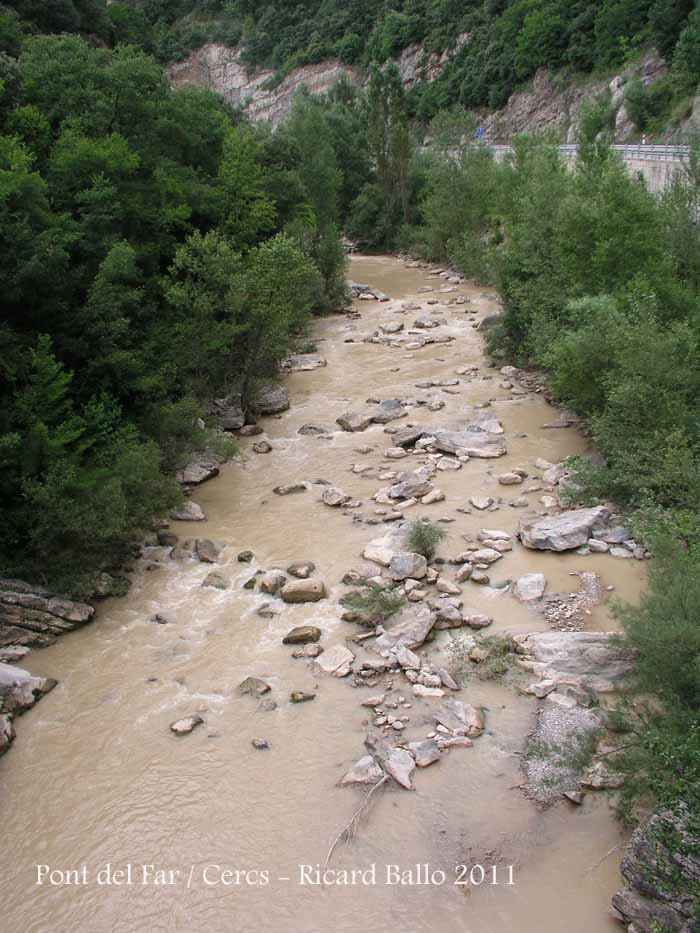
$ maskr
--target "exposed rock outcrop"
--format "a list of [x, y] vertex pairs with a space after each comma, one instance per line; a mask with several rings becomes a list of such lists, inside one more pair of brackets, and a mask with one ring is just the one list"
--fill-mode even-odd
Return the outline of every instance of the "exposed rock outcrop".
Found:
[[51, 690], [56, 685], [56, 681], [50, 679], [34, 676], [24, 669], [0, 661], [0, 756], [8, 749], [15, 737], [15, 733], [13, 721], [15, 717], [31, 707], [43, 695]]
[[18, 580], [0, 579], [0, 647], [8, 645], [23, 645], [29, 647], [43, 647], [53, 643], [58, 636], [80, 627], [91, 620], [94, 614], [94, 607], [67, 599], [41, 587], [34, 586]]

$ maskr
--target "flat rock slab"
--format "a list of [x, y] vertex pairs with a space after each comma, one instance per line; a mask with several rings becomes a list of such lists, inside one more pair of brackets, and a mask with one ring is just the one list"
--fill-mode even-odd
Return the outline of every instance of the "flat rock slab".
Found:
[[379, 651], [390, 651], [394, 648], [398, 649], [402, 647], [413, 649], [420, 647], [424, 643], [435, 623], [436, 615], [426, 608], [422, 608], [410, 615], [402, 614], [402, 618], [375, 641], [375, 648]]
[[527, 519], [520, 522], [520, 538], [524, 546], [532, 549], [549, 550], [560, 552], [584, 546], [595, 530], [605, 525], [609, 519], [610, 513], [603, 505], [593, 508], [572, 510], [537, 520]]
[[204, 457], [193, 459], [181, 470], [176, 473], [176, 478], [179, 483], [186, 486], [192, 486], [201, 484], [207, 480], [218, 476], [220, 471], [219, 465], [215, 460]]
[[253, 405], [256, 412], [261, 415], [272, 415], [282, 413], [290, 408], [289, 393], [285, 386], [274, 384], [269, 384], [262, 387], [256, 395]]
[[513, 593], [517, 599], [523, 602], [535, 601], [541, 599], [544, 594], [546, 587], [546, 579], [544, 574], [540, 573], [531, 573], [519, 578], [514, 585]]
[[343, 677], [350, 673], [351, 666], [355, 658], [354, 654], [345, 646], [338, 644], [324, 651], [314, 662], [318, 669], [324, 673], [338, 677]]
[[381, 780], [385, 773], [370, 754], [359, 759], [346, 773], [339, 782], [339, 786], [366, 785], [373, 785], [377, 783]]
[[409, 751], [414, 757], [418, 767], [426, 767], [438, 761], [441, 757], [441, 752], [435, 739], [428, 739], [421, 742], [415, 742], [409, 743], [408, 747]]
[[206, 521], [206, 515], [200, 506], [191, 500], [184, 503], [179, 507], [173, 510], [170, 514], [171, 519], [178, 521], [186, 521], [193, 522]]
[[435, 437], [434, 446], [442, 452], [454, 455], [458, 452], [474, 458], [488, 459], [502, 457], [508, 452], [503, 438], [485, 431], [439, 431]]
[[469, 737], [478, 737], [484, 730], [484, 719], [482, 710], [456, 699], [447, 699], [434, 713], [435, 720], [453, 733], [465, 735]]
[[543, 632], [513, 636], [519, 653], [525, 656], [523, 665], [543, 678], [559, 681], [573, 679], [596, 692], [608, 692], [624, 688], [634, 668], [634, 656], [622, 643], [616, 633], [594, 632]]
[[369, 427], [372, 422], [373, 417], [373, 413], [346, 412], [337, 419], [336, 422], [344, 432], [360, 432]]
[[238, 685], [238, 692], [240, 696], [249, 695], [258, 697], [270, 692], [271, 688], [269, 684], [260, 678], [250, 676]]
[[414, 758], [406, 750], [390, 746], [388, 742], [377, 735], [368, 735], [365, 740], [365, 745], [370, 754], [385, 773], [392, 777], [403, 789], [414, 790], [411, 778], [416, 766]]

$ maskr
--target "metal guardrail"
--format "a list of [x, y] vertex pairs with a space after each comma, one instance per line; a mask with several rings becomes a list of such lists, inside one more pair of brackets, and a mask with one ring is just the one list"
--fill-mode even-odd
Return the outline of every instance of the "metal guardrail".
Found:
[[[635, 144], [633, 145], [612, 145], [612, 149], [620, 153], [625, 161], [678, 162], [687, 160], [690, 153], [690, 147], [686, 145], [659, 145]], [[576, 157], [578, 150], [578, 145], [563, 145], [558, 147], [560, 152], [567, 157]], [[490, 145], [489, 148], [496, 153], [508, 153], [513, 151], [513, 147], [506, 145]]]

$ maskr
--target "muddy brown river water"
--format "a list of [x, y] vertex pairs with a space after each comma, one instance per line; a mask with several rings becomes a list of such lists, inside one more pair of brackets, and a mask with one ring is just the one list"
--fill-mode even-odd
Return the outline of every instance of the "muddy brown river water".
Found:
[[[102, 604], [95, 623], [28, 657], [24, 667], [61, 681], [55, 690], [18, 721], [16, 745], [0, 762], [2, 933], [109, 933], [176, 931], [195, 933], [383, 933], [388, 929], [436, 933], [612, 933], [621, 928], [606, 915], [610, 897], [618, 886], [621, 831], [604, 796], [589, 793], [579, 809], [564, 802], [543, 812], [521, 794], [520, 756], [538, 701], [473, 677], [459, 696], [487, 708], [487, 731], [470, 749], [454, 748], [438, 764], [415, 774], [416, 792], [381, 788], [355, 838], [335, 851], [333, 869], [377, 867], [375, 885], [301, 885], [298, 866], [323, 864], [331, 841], [360, 804], [365, 790], [336, 787], [336, 781], [364, 752], [364, 693], [342, 680], [322, 677], [280, 642], [294, 624], [317, 623], [330, 644], [357, 633], [357, 627], [338, 620], [342, 574], [359, 563], [364, 544], [383, 533], [319, 503], [319, 490], [281, 498], [271, 492], [279, 484], [324, 477], [364, 502], [363, 514], [373, 513], [372, 495], [383, 483], [350, 472], [354, 463], [381, 464], [390, 439], [378, 425], [360, 434], [342, 433], [333, 424], [342, 411], [364, 408], [365, 399], [435, 395], [415, 388], [422, 379], [455, 378], [455, 369], [479, 363], [479, 375], [443, 397], [447, 408], [436, 414], [413, 408], [405, 421], [449, 423], [476, 403], [489, 400], [505, 426], [509, 453], [498, 461], [470, 460], [460, 472], [437, 474], [447, 501], [416, 509], [434, 518], [451, 517], [444, 553], [460, 550], [461, 535], [485, 526], [513, 532], [522, 513], [504, 504], [496, 513], [459, 513], [470, 495], [522, 496], [498, 486], [494, 476], [510, 468], [533, 469], [538, 456], [553, 462], [585, 450], [585, 439], [573, 429], [541, 430], [557, 413], [539, 396], [514, 397], [484, 357], [481, 336], [470, 324], [496, 307], [477, 286], [464, 285], [452, 293], [418, 294], [420, 287], [445, 283], [391, 258], [354, 258], [350, 275], [402, 301], [470, 296], [479, 313], [467, 314], [463, 305], [437, 306], [455, 340], [413, 351], [344, 340], [398, 319], [411, 324], [415, 313], [397, 314], [400, 303], [357, 302], [361, 321], [339, 316], [319, 321], [314, 334], [328, 367], [288, 377], [292, 410], [263, 422], [274, 451], [266, 456], [252, 453], [253, 438], [241, 440], [243, 462], [230, 464], [193, 494], [208, 516], [204, 525], [173, 524], [177, 534], [203, 536], [228, 543], [219, 570], [233, 582], [226, 592], [200, 586], [212, 566], [174, 560], [149, 573], [139, 569], [129, 596]], [[533, 554], [517, 546], [492, 572], [496, 578], [542, 570], [551, 590], [571, 590], [571, 572], [591, 568], [623, 598], [634, 599], [643, 587], [643, 564], [601, 556]], [[262, 598], [241, 587], [255, 569], [286, 565], [292, 559], [313, 559], [332, 597], [316, 605], [289, 606], [267, 621], [254, 613]], [[509, 596], [467, 583], [469, 604], [495, 617], [491, 632], [546, 630], [546, 623]], [[268, 678], [279, 706], [264, 712], [251, 697], [237, 697], [236, 687], [248, 674]], [[60, 871], [86, 868], [87, 884], [36, 884], [38, 863]], [[429, 729], [431, 700], [412, 699], [407, 738], [423, 738]], [[182, 739], [170, 734], [169, 723], [199, 710], [206, 724]], [[454, 884], [460, 864], [485, 866], [487, 879], [480, 886]], [[587, 628], [607, 631], [613, 624], [606, 604], [593, 610]], [[331, 439], [297, 435], [297, 429], [309, 421], [334, 428]], [[387, 884], [387, 864], [413, 871], [413, 884]], [[143, 864], [179, 874], [159, 878], [175, 884], [143, 883]], [[289, 691], [317, 689], [317, 700], [292, 706]], [[116, 884], [114, 873], [132, 864], [131, 884]], [[254, 565], [241, 565], [235, 555], [246, 547], [255, 553]], [[426, 871], [445, 874], [445, 883], [421, 884]], [[250, 744], [254, 736], [267, 738], [271, 750], [258, 752]], [[156, 611], [173, 619], [164, 627], [148, 621]], [[244, 878], [223, 873], [235, 869], [269, 873]], [[370, 454], [355, 453], [362, 444], [374, 447]]]

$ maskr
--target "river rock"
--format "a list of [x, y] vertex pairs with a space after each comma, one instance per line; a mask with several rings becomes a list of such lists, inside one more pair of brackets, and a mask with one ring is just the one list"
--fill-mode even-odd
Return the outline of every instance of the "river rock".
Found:
[[340, 426], [343, 431], [350, 432], [360, 432], [369, 427], [372, 422], [372, 413], [347, 412], [336, 419], [336, 423]]
[[484, 719], [482, 710], [456, 699], [447, 699], [434, 713], [434, 719], [453, 733], [462, 734], [472, 738], [480, 736], [484, 728]]
[[236, 432], [244, 427], [246, 419], [241, 403], [240, 395], [222, 399], [217, 399], [213, 401], [210, 411], [216, 418], [221, 429], [227, 432]]
[[390, 746], [387, 741], [377, 735], [371, 734], [366, 737], [365, 746], [372, 757], [382, 770], [391, 777], [403, 788], [409, 790], [414, 790], [411, 778], [416, 766], [414, 758], [406, 750]]
[[445, 693], [441, 687], [433, 687], [418, 683], [414, 683], [411, 688], [414, 695], [419, 698], [437, 698], [444, 697]]
[[474, 431], [439, 431], [435, 436], [434, 446], [439, 450], [448, 454], [463, 454], [470, 457], [486, 459], [497, 458], [506, 455], [506, 446], [502, 438], [485, 431]]
[[407, 647], [401, 645], [396, 652], [396, 658], [400, 666], [404, 669], [420, 670], [422, 663], [420, 657]]
[[415, 759], [417, 767], [426, 767], [438, 761], [441, 757], [441, 752], [435, 739], [429, 739], [419, 742], [412, 742], [408, 744], [408, 749]]
[[390, 487], [387, 491], [388, 497], [392, 500], [418, 499], [428, 495], [433, 490], [433, 486], [423, 475], [408, 475], [406, 479]]
[[389, 567], [389, 572], [392, 579], [398, 582], [408, 579], [420, 580], [426, 576], [428, 568], [426, 558], [419, 554], [412, 552], [402, 552], [394, 555], [391, 560]]
[[271, 691], [270, 685], [265, 681], [257, 677], [249, 676], [239, 684], [237, 689], [240, 696], [249, 695], [259, 697]]
[[411, 447], [424, 436], [425, 430], [419, 427], [401, 428], [393, 437], [393, 442], [395, 446], [404, 448]]
[[186, 486], [195, 486], [219, 475], [219, 466], [217, 462], [211, 458], [202, 455], [194, 458], [182, 469], [176, 473], [176, 478], [179, 483]]
[[267, 440], [263, 440], [253, 444], [253, 451], [257, 454], [262, 455], [271, 453], [273, 449], [271, 444]]
[[595, 508], [572, 510], [553, 516], [549, 516], [534, 521], [529, 518], [520, 522], [520, 538], [524, 546], [532, 549], [551, 550], [559, 552], [576, 548], [586, 544], [595, 529], [604, 525], [610, 517], [609, 510], [602, 505]]
[[191, 733], [197, 726], [202, 725], [204, 721], [201, 716], [195, 714], [195, 715], [181, 719], [170, 724], [170, 729], [175, 735], [182, 736]]
[[309, 625], [294, 627], [283, 639], [283, 644], [292, 645], [314, 643], [320, 640], [322, 633], [319, 627]]
[[379, 782], [384, 776], [384, 772], [371, 755], [366, 755], [357, 761], [346, 773], [339, 782], [339, 786], [360, 785], [373, 785]]
[[310, 702], [316, 698], [316, 693], [308, 691], [293, 691], [290, 695], [290, 701], [295, 704]]
[[379, 424], [386, 424], [390, 422], [407, 416], [408, 413], [399, 399], [389, 399], [380, 403], [379, 408], [372, 416], [372, 422]]
[[225, 577], [220, 572], [209, 573], [202, 583], [202, 586], [221, 590], [225, 590], [229, 588], [229, 584]]
[[220, 555], [220, 548], [209, 539], [197, 539], [195, 546], [196, 554], [200, 562], [209, 563], [216, 563]]
[[283, 369], [289, 372], [303, 372], [316, 370], [327, 366], [327, 360], [317, 353], [307, 353], [305, 354], [297, 354], [287, 357], [281, 364]]
[[331, 433], [331, 429], [317, 424], [307, 423], [298, 429], [297, 433], [302, 436], [318, 436]]
[[541, 632], [514, 636], [517, 651], [524, 656], [522, 666], [543, 678], [559, 681], [575, 681], [598, 693], [623, 689], [634, 669], [634, 656], [624, 645], [615, 633], [595, 632]]
[[522, 576], [518, 579], [514, 586], [513, 592], [516, 598], [523, 602], [527, 602], [541, 599], [544, 594], [546, 586], [546, 579], [543, 573], [533, 573]]
[[479, 511], [484, 511], [492, 507], [495, 501], [492, 497], [485, 497], [471, 496], [469, 502], [473, 507]]
[[426, 608], [415, 610], [404, 610], [399, 619], [376, 640], [375, 646], [378, 651], [389, 651], [394, 648], [406, 647], [410, 649], [418, 648], [423, 644], [434, 625], [436, 620], [436, 615]]
[[322, 503], [328, 506], [336, 508], [342, 506], [351, 500], [352, 497], [337, 487], [333, 486], [330, 486], [325, 488], [322, 494]]
[[508, 472], [498, 476], [498, 483], [503, 486], [518, 485], [523, 484], [523, 478], [520, 474], [513, 472]]
[[345, 646], [339, 644], [325, 650], [315, 661], [316, 666], [323, 672], [338, 677], [343, 677], [350, 673], [351, 666], [355, 658], [354, 654]]
[[306, 483], [300, 482], [302, 483], [296, 483], [278, 486], [273, 489], [273, 492], [278, 495], [283, 496], [306, 492], [308, 488]]
[[206, 521], [206, 515], [200, 506], [194, 502], [189, 500], [170, 512], [170, 516], [172, 520], [187, 522], [193, 522]]
[[287, 566], [287, 573], [292, 576], [298, 579], [308, 579], [317, 567], [313, 561], [295, 561]]
[[503, 558], [503, 554], [501, 552], [493, 548], [482, 548], [472, 553], [471, 558], [471, 562], [478, 564], [492, 564]]
[[241, 563], [250, 563], [254, 560], [254, 555], [252, 551], [248, 550], [244, 550], [239, 552], [237, 556], [237, 561]]
[[265, 416], [282, 413], [290, 408], [289, 393], [285, 386], [271, 383], [261, 387], [257, 392], [252, 406], [257, 414]]
[[284, 586], [287, 581], [286, 574], [280, 570], [271, 570], [264, 574], [260, 579], [259, 585], [261, 592], [271, 595], [278, 593], [280, 589]]
[[326, 589], [324, 583], [320, 580], [312, 578], [306, 579], [299, 579], [287, 582], [282, 589], [280, 594], [284, 602], [292, 604], [318, 602], [326, 597]]

